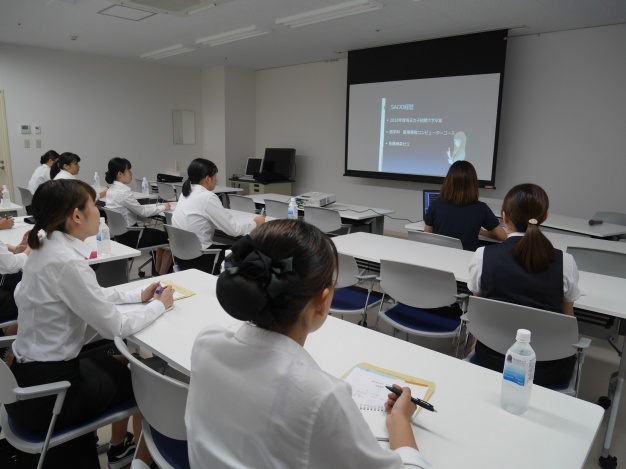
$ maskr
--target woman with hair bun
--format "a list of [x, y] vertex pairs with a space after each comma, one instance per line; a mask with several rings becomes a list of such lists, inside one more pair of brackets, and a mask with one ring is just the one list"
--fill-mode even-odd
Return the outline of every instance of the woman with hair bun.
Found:
[[[105, 175], [106, 182], [111, 185], [106, 196], [106, 208], [121, 214], [129, 227], [137, 226], [137, 216], [148, 217], [157, 215], [171, 208], [169, 203], [157, 204], [140, 204], [133, 195], [128, 184], [132, 181], [133, 175], [131, 162], [124, 158], [112, 158], [108, 164], [108, 169]], [[123, 235], [116, 237], [116, 241], [129, 246], [142, 248], [159, 245], [168, 244], [168, 236], [164, 231], [152, 228], [144, 227], [138, 246], [139, 231], [129, 231]], [[171, 257], [166, 250], [159, 248], [156, 254], [156, 269], [159, 275], [167, 274], [171, 263]]]
[[367, 469], [412, 467], [425, 469], [433, 467], [419, 454], [410, 424], [416, 406], [410, 402], [410, 389], [404, 388], [400, 397], [390, 393], [386, 406], [391, 449], [381, 448], [353, 399], [350, 385], [324, 372], [303, 347], [308, 335], [323, 326], [328, 314], [337, 274], [337, 251], [331, 240], [316, 227], [299, 220], [275, 220], [258, 227], [235, 244], [217, 281], [216, 294], [221, 305], [232, 317], [245, 321], [236, 332], [217, 326], [210, 326], [199, 333], [192, 350], [190, 386], [185, 418], [191, 467], [317, 468], [337, 467]]
[[[535, 184], [521, 184], [512, 188], [505, 196], [502, 209], [502, 218], [509, 232], [508, 239], [502, 243], [480, 248], [476, 251], [470, 264], [468, 288], [478, 296], [574, 316], [573, 304], [581, 295], [578, 285], [578, 269], [572, 256], [554, 248], [538, 227], [548, 218], [549, 199], [545, 191]], [[534, 384], [550, 386], [562, 383], [570, 377], [575, 361], [575, 354], [560, 360], [536, 362]], [[477, 341], [475, 348], [476, 357], [482, 366], [501, 372], [504, 365], [504, 356]]]
[[60, 156], [55, 150], [50, 150], [40, 157], [40, 165], [34, 172], [29, 181], [28, 186], [29, 191], [34, 194], [37, 188], [43, 183], [50, 179], [51, 168]]

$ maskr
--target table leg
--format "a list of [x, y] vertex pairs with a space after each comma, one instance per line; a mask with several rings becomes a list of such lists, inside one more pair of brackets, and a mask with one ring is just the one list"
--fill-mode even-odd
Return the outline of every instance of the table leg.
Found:
[[617, 465], [617, 459], [609, 454], [614, 429], [616, 421], [626, 373], [626, 354], [622, 353], [620, 361], [615, 394], [612, 403], [605, 438], [601, 457], [599, 459], [600, 466], [604, 469], [614, 469]]

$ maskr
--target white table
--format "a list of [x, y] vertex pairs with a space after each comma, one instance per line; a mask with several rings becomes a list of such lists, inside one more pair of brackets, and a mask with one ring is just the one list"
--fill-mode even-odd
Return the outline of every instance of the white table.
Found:
[[[98, 281], [101, 286], [112, 286], [128, 282], [128, 264], [127, 259], [140, 256], [140, 251], [111, 240], [111, 255], [100, 255], [88, 260], [88, 264], [95, 270]], [[0, 240], [6, 244], [17, 245], [22, 241], [24, 234], [32, 229], [33, 225], [23, 222], [24, 217], [16, 217], [13, 228], [6, 230], [0, 230]], [[93, 251], [97, 251], [96, 242], [96, 237], [90, 237], [85, 241], [91, 246]]]
[[[601, 407], [534, 385], [529, 411], [522, 416], [514, 416], [501, 409], [499, 403], [501, 375], [497, 373], [330, 316], [322, 328], [308, 337], [305, 347], [323, 369], [338, 378], [362, 360], [383, 367], [434, 381], [437, 389], [430, 400], [439, 413], [420, 412], [413, 430], [422, 453], [439, 468], [462, 468], [552, 469], [560, 467], [571, 469], [582, 467], [603, 416]], [[189, 374], [192, 343], [200, 330], [212, 323], [235, 329], [241, 323], [224, 312], [215, 298], [216, 277], [194, 270], [190, 270], [162, 277], [197, 292], [193, 297], [177, 301], [173, 309], [130, 339], [167, 360], [180, 371]], [[139, 285], [135, 282], [118, 288], [135, 288]]]
[[[356, 205], [341, 203], [335, 203], [324, 206], [323, 208], [338, 211], [341, 217], [349, 223], [353, 221], [371, 222], [371, 232], [382, 235], [384, 230], [384, 216], [395, 212], [394, 210], [360, 206]], [[255, 194], [246, 196], [253, 199], [256, 205], [265, 205], [265, 199], [285, 202], [289, 203], [291, 196], [279, 194]]]
[[[362, 233], [356, 233], [332, 238], [339, 252], [373, 262], [379, 262], [381, 258], [416, 264], [453, 272], [457, 281], [467, 283], [469, 275], [469, 264], [473, 253], [466, 251], [401, 239]], [[623, 294], [626, 289], [626, 279], [580, 271], [579, 287], [583, 295], [574, 305], [578, 309], [600, 313], [621, 319], [626, 319], [626, 299]], [[603, 452], [605, 458], [609, 453], [614, 425], [616, 420], [626, 372], [626, 353], [622, 353], [619, 366], [617, 388], [611, 408]], [[578, 241], [578, 237], [570, 237], [573, 241]], [[610, 245], [619, 243], [604, 241]]]
[[20, 210], [25, 207], [11, 202], [10, 203], [8, 207], [1, 206], [2, 202], [0, 200], [0, 215], [5, 216], [12, 216], [16, 217], [18, 214], [18, 210]]

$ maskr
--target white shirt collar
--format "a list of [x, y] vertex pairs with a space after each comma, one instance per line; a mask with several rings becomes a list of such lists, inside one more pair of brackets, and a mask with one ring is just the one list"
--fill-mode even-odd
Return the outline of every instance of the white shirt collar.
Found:
[[65, 244], [69, 246], [86, 259], [90, 257], [92, 250], [91, 246], [84, 242], [72, 236], [59, 231], [55, 231], [47, 238], [55, 242], [60, 242]]
[[516, 237], [523, 237], [525, 233], [521, 232], [514, 232], [513, 233], [509, 233], [508, 232], [507, 237], [511, 238], [510, 237], [518, 236]]
[[121, 182], [116, 180], [117, 181], [114, 181], [113, 185], [125, 191], [129, 191], [131, 190], [129, 186]]

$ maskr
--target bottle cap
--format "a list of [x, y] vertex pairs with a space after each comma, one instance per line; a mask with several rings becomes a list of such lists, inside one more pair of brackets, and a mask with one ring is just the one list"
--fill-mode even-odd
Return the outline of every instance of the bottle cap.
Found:
[[530, 343], [531, 339], [531, 333], [529, 330], [525, 329], [518, 329], [517, 333], [516, 340], [521, 341], [526, 343]]
[[100, 223], [102, 223], [100, 224], [105, 223], [105, 219], [104, 217], [100, 217]]

